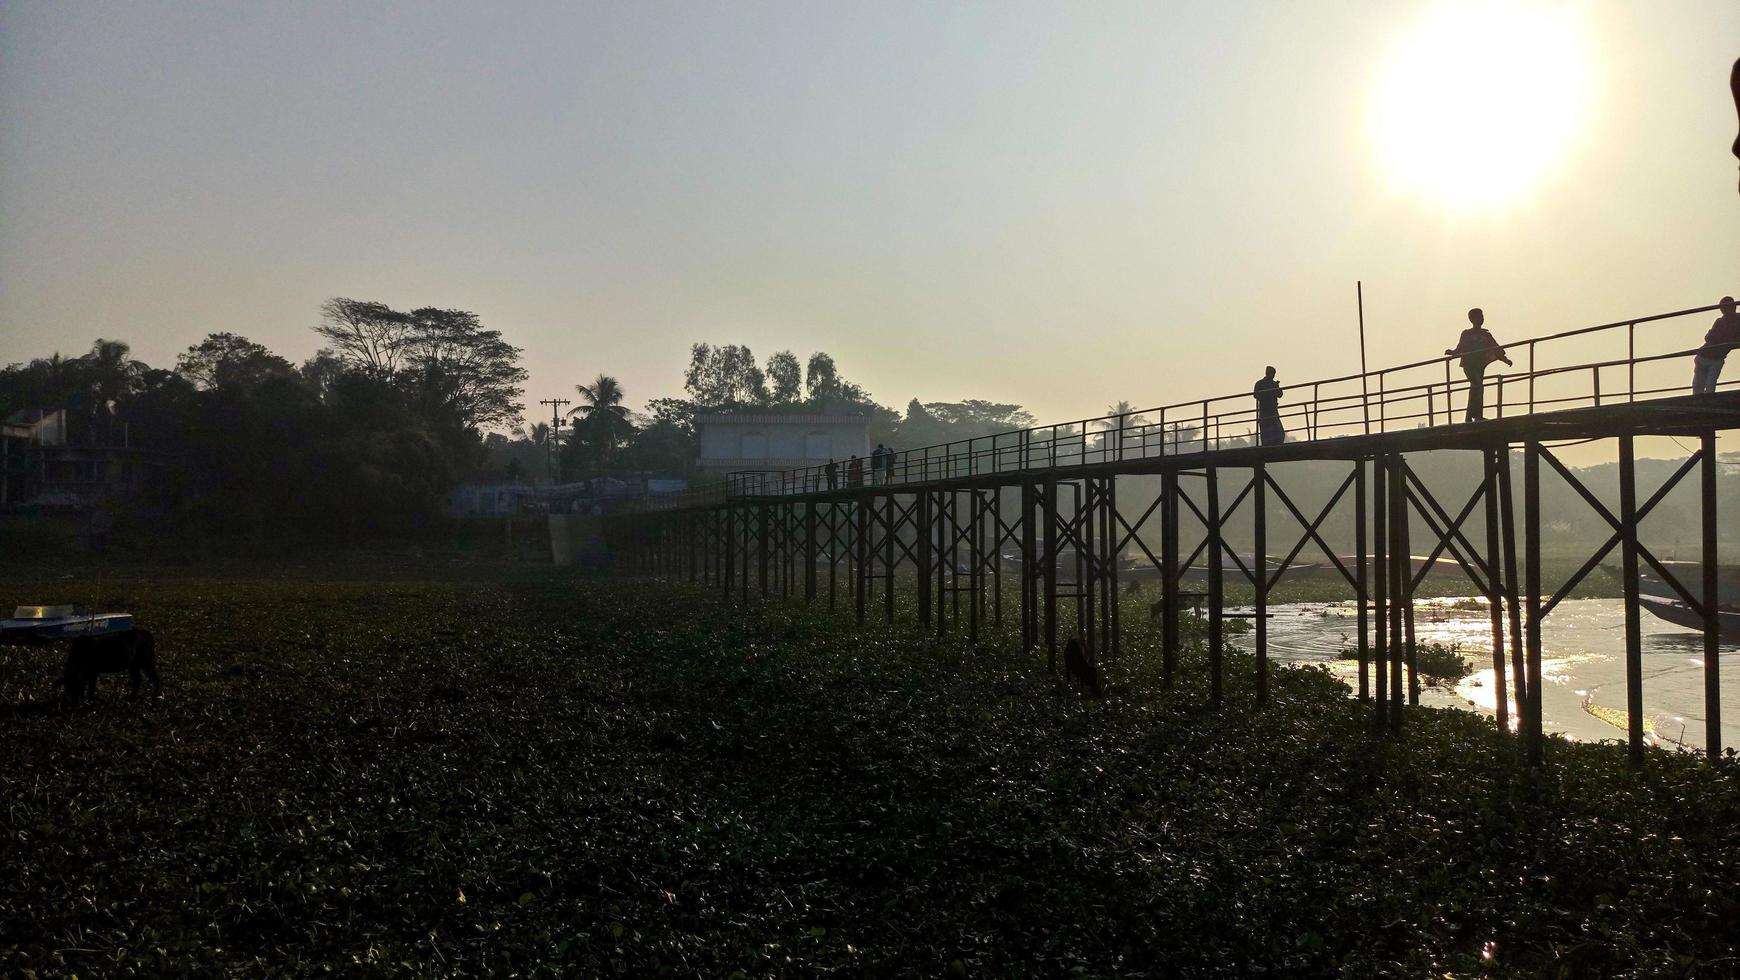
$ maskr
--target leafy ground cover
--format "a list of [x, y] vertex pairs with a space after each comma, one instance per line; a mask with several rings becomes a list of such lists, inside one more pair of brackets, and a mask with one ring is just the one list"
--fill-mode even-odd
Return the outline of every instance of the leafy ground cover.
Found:
[[[214, 579], [135, 573], [103, 583], [159, 633], [166, 695], [128, 702], [114, 677], [96, 706], [65, 712], [49, 703], [57, 659], [34, 650], [0, 649], [0, 974], [154, 975], [1099, 976], [1405, 975], [1732, 976], [1740, 901], [1740, 794], [1733, 770], [1658, 751], [1636, 776], [1613, 747], [1553, 742], [1544, 772], [1523, 771], [1491, 723], [1465, 711], [1413, 710], [1400, 740], [1371, 734], [1366, 713], [1320, 670], [1278, 669], [1266, 708], [1251, 703], [1249, 662], [1234, 654], [1226, 708], [1209, 710], [1196, 649], [1172, 690], [1158, 686], [1150, 627], [1131, 614], [1126, 657], [1106, 666], [1112, 698], [1093, 704], [1059, 693], [1043, 665], [999, 639], [976, 648], [895, 625], [862, 627], [785, 605], [746, 610], [685, 586], [575, 579], [500, 569], [468, 579], [355, 581], [336, 574]], [[39, 599], [56, 584], [16, 573], [0, 581], [0, 603]]]

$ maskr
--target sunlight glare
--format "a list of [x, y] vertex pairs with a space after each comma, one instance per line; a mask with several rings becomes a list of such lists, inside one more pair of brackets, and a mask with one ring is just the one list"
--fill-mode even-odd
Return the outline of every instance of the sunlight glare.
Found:
[[1424, 18], [1381, 68], [1370, 104], [1369, 128], [1383, 170], [1395, 188], [1456, 211], [1500, 208], [1525, 198], [1566, 155], [1583, 124], [1591, 74], [1586, 32], [1580, 13], [1572, 6], [1532, 6], [1515, 3], [1466, 2], [1440, 5]]

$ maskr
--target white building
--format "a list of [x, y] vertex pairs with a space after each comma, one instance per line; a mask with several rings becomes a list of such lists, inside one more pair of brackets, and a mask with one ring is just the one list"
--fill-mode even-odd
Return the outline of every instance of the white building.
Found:
[[843, 463], [854, 455], [867, 458], [870, 450], [867, 414], [789, 414], [742, 412], [697, 415], [696, 422], [700, 446], [699, 467], [722, 472], [741, 470], [782, 470], [822, 465], [832, 458]]

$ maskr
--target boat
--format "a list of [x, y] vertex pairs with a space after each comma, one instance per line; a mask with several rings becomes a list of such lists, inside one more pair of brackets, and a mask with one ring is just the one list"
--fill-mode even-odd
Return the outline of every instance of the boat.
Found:
[[26, 605], [16, 607], [11, 618], [0, 620], [0, 643], [16, 643], [23, 644], [44, 643], [125, 633], [133, 628], [133, 617], [126, 613], [89, 613], [71, 605]]
[[[1704, 624], [1702, 616], [1682, 602], [1664, 599], [1651, 595], [1639, 595], [1639, 603], [1642, 608], [1661, 619], [1678, 626], [1699, 632], [1703, 632]], [[1725, 642], [1740, 642], [1740, 610], [1719, 607], [1717, 613], [1719, 638]]]
[[[1674, 578], [1695, 597], [1701, 598], [1703, 585], [1701, 562], [1669, 559], [1661, 563]], [[1717, 565], [1718, 606], [1740, 608], [1740, 565]], [[1639, 590], [1641, 594], [1677, 602], [1682, 598], [1670, 585], [1651, 572], [1645, 572], [1639, 576]]]

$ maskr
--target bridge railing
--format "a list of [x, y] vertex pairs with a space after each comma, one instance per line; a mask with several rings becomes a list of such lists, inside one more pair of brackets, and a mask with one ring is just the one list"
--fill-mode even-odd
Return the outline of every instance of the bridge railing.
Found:
[[[736, 497], [796, 494], [864, 486], [903, 485], [1008, 472], [1118, 462], [1257, 445], [1260, 415], [1252, 392], [1243, 391], [1124, 413], [1009, 431], [893, 453], [890, 469], [878, 470], [871, 458], [779, 471], [749, 471], [731, 474], [725, 481], [647, 503], [658, 508], [692, 506]], [[1504, 346], [1512, 365], [1490, 364], [1482, 382], [1486, 418], [1501, 418], [1689, 394], [1693, 364], [1707, 324], [1691, 319], [1717, 310], [1711, 305], [1584, 327], [1513, 341]], [[1321, 440], [1459, 423], [1472, 387], [1458, 365], [1459, 355], [1446, 355], [1355, 374], [1282, 386], [1278, 414], [1288, 442]]]

